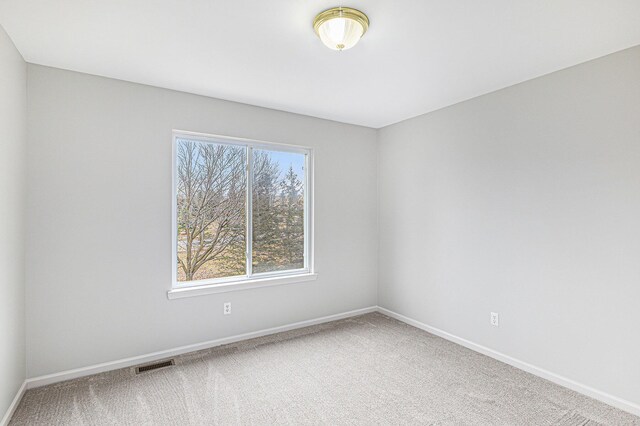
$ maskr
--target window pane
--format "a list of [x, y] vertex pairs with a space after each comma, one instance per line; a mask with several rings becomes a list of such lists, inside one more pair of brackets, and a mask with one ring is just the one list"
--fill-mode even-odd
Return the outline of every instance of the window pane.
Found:
[[246, 227], [245, 205], [246, 199], [246, 148], [238, 146], [177, 139], [176, 153], [177, 235], [177, 281], [188, 281], [245, 275]]
[[253, 273], [290, 270], [304, 268], [304, 179], [305, 154], [260, 150], [255, 149], [253, 153], [253, 236], [252, 244], [253, 252]]

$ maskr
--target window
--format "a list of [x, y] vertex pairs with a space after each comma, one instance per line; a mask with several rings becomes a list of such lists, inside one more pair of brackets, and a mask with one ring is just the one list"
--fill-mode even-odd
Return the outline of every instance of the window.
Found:
[[173, 221], [174, 271], [173, 288], [178, 289], [197, 286], [225, 285], [279, 277], [312, 273], [310, 253], [311, 189], [310, 180], [311, 152], [305, 148], [222, 137], [207, 136], [183, 132], [174, 132], [174, 210]]

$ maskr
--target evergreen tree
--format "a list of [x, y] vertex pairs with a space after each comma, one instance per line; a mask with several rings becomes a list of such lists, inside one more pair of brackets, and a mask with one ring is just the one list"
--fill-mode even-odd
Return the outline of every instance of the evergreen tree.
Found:
[[281, 223], [280, 252], [282, 254], [283, 262], [287, 265], [287, 269], [293, 269], [302, 268], [304, 264], [304, 206], [303, 185], [291, 165], [280, 183], [280, 219]]
[[273, 270], [273, 264], [277, 264], [277, 258], [274, 254], [278, 252], [280, 244], [279, 237], [278, 198], [278, 178], [280, 173], [278, 164], [273, 161], [267, 152], [255, 150], [253, 161], [254, 165], [253, 188], [253, 256], [254, 272], [263, 272]]

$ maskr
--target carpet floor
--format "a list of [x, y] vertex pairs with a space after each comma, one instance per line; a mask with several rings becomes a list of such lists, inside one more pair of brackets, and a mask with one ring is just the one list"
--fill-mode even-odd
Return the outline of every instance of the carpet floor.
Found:
[[177, 357], [173, 366], [136, 375], [134, 368], [123, 369], [33, 389], [26, 392], [9, 425], [268, 425], [275, 424], [298, 425], [408, 425], [421, 424], [444, 425], [640, 425], [640, 418], [627, 413], [380, 314], [373, 313], [365, 315], [196, 352]]

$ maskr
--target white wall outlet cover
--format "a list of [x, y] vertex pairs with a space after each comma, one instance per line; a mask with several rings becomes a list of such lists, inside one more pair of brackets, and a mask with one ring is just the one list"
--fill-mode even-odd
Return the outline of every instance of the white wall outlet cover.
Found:
[[495, 312], [491, 312], [490, 321], [492, 326], [499, 326], [499, 314]]
[[225, 302], [223, 307], [223, 311], [224, 315], [228, 315], [231, 314], [231, 302]]

